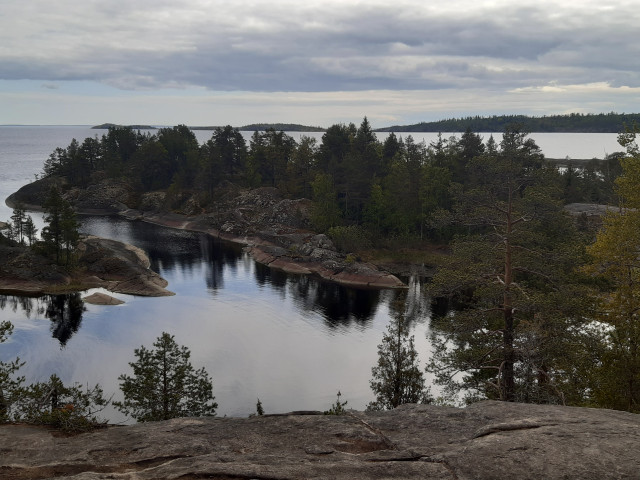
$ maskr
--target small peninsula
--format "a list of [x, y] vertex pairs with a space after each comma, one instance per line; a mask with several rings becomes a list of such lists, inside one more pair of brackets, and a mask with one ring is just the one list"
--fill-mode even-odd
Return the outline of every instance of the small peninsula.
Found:
[[165, 288], [169, 283], [149, 268], [149, 259], [145, 252], [138, 248], [124, 243], [92, 236], [81, 237], [76, 248], [76, 261], [72, 268], [57, 264], [53, 259], [38, 253], [30, 248], [8, 240], [2, 236], [0, 231], [0, 294], [14, 294], [36, 296], [47, 294], [59, 294], [86, 290], [92, 288], [104, 288], [112, 292], [145, 296], [166, 296], [174, 294]]

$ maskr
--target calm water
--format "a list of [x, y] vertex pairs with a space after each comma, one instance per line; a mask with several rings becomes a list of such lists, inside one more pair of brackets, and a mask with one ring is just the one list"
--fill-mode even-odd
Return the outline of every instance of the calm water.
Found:
[[[28, 363], [22, 370], [28, 381], [42, 381], [54, 372], [67, 382], [100, 383], [107, 392], [119, 395], [117, 376], [129, 371], [128, 362], [133, 361], [133, 350], [141, 345], [149, 346], [164, 330], [176, 336], [177, 342], [190, 348], [194, 367], [204, 366], [213, 378], [215, 393], [220, 415], [243, 416], [255, 412], [256, 398], [260, 398], [267, 412], [280, 412], [298, 409], [328, 409], [339, 389], [351, 407], [362, 408], [373, 399], [368, 384], [372, 367], [377, 359], [377, 348], [389, 319], [389, 303], [398, 292], [347, 289], [306, 277], [286, 275], [256, 264], [238, 248], [218, 243], [203, 235], [172, 230], [147, 224], [103, 217], [82, 217], [83, 231], [132, 243], [149, 251], [153, 268], [169, 281], [169, 289], [176, 293], [174, 297], [150, 298], [116, 295], [127, 303], [121, 306], [82, 306], [76, 297], [29, 299], [10, 297], [0, 298], [0, 319], [12, 321], [16, 329], [10, 340], [0, 347], [0, 359], [7, 360], [18, 356]], [[83, 128], [33, 128], [0, 128], [0, 194], [3, 198], [33, 178], [52, 149], [59, 145], [67, 145], [72, 137], [82, 138], [94, 132]], [[409, 296], [415, 319], [416, 344], [425, 359], [428, 354], [426, 335], [429, 313], [417, 284]], [[126, 421], [118, 412], [109, 411], [109, 418], [115, 422]], [[3, 205], [0, 218], [8, 218], [12, 211]]]
[[[377, 361], [377, 348], [390, 317], [388, 306], [398, 292], [347, 289], [306, 277], [286, 275], [256, 264], [238, 248], [221, 244], [200, 234], [176, 231], [146, 224], [105, 217], [82, 217], [83, 231], [124, 241], [145, 248], [152, 260], [152, 268], [169, 281], [169, 289], [176, 293], [174, 297], [150, 298], [116, 295], [127, 303], [120, 306], [83, 306], [77, 296], [33, 299], [0, 297], [0, 319], [13, 321], [16, 330], [10, 341], [0, 346], [0, 359], [7, 360], [18, 356], [27, 363], [22, 372], [30, 382], [45, 380], [54, 372], [66, 382], [100, 383], [108, 394], [119, 396], [117, 376], [130, 371], [127, 363], [134, 360], [133, 350], [141, 345], [149, 346], [165, 330], [191, 350], [194, 367], [204, 366], [213, 379], [219, 415], [244, 416], [254, 412], [258, 396], [269, 413], [303, 409], [328, 409], [339, 389], [350, 407], [361, 409], [373, 398], [368, 385], [372, 367]], [[83, 127], [0, 127], [0, 200], [34, 178], [53, 149], [102, 132]], [[548, 157], [592, 158], [616, 151], [615, 134], [537, 134], [533, 136]], [[419, 284], [410, 287], [406, 308], [412, 312], [417, 348], [423, 363], [430, 353], [426, 337], [429, 309]], [[434, 142], [436, 134], [413, 134], [416, 141]], [[8, 219], [12, 211], [0, 201], [0, 220]], [[119, 412], [109, 411], [108, 416], [114, 422], [127, 421]], [[197, 131], [199, 142], [209, 139], [211, 132]]]

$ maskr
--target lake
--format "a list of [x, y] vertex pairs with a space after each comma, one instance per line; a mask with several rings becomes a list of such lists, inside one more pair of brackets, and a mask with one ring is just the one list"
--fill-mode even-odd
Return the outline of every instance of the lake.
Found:
[[[18, 357], [27, 362], [21, 371], [29, 381], [44, 381], [54, 372], [65, 382], [100, 383], [107, 394], [120, 399], [117, 377], [128, 372], [135, 347], [148, 346], [165, 331], [175, 336], [177, 342], [191, 349], [194, 368], [204, 367], [212, 377], [219, 415], [244, 416], [254, 412], [259, 397], [267, 413], [306, 409], [327, 410], [335, 400], [339, 389], [350, 408], [363, 409], [374, 397], [368, 386], [372, 368], [377, 360], [377, 349], [390, 318], [389, 305], [399, 292], [349, 289], [303, 276], [287, 275], [257, 264], [238, 247], [224, 244], [205, 236], [117, 218], [82, 216], [82, 231], [131, 243], [148, 251], [153, 266], [168, 282], [174, 297], [149, 298], [115, 294], [126, 303], [120, 306], [84, 306], [84, 311], [69, 297], [29, 299], [17, 297], [0, 297], [0, 320], [10, 320], [15, 326], [14, 335], [0, 347], [0, 361]], [[43, 162], [56, 146], [66, 147], [72, 139], [104, 134], [80, 125], [76, 127], [0, 127], [0, 199], [4, 200], [8, 195], [30, 181], [41, 171]], [[616, 151], [616, 134], [532, 134], [548, 157], [592, 158]], [[429, 304], [419, 283], [412, 283], [407, 296], [407, 308], [412, 312], [413, 332], [422, 365], [428, 357]], [[130, 421], [112, 408], [105, 414], [113, 423]], [[434, 142], [437, 134], [413, 133], [415, 141]], [[0, 220], [7, 220], [13, 212], [1, 201]], [[210, 138], [211, 131], [195, 131], [200, 143]], [[39, 227], [43, 226], [40, 215], [33, 214]], [[310, 134], [320, 139], [323, 133]], [[300, 133], [291, 133], [298, 140]]]

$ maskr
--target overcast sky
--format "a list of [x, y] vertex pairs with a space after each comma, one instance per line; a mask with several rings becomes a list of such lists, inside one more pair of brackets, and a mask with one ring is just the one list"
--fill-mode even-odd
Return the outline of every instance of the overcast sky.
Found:
[[392, 0], [383, 1], [313, 0], [226, 0], [0, 0], [0, 124], [94, 124], [106, 122], [163, 125], [239, 125], [256, 122], [286, 122], [325, 126], [340, 122], [359, 122], [365, 114], [376, 127], [463, 116], [518, 113], [537, 115], [571, 113], [640, 112], [640, 0], [578, 1]]

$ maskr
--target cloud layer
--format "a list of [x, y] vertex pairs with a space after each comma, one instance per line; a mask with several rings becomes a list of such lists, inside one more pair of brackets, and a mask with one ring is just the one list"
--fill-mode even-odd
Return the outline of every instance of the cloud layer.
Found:
[[374, 2], [204, 1], [159, 2], [155, 1], [9, 1], [4, 3], [0, 26], [0, 75], [2, 79], [83, 80], [103, 82], [121, 89], [140, 89], [201, 86], [214, 90], [273, 91], [343, 91], [347, 90], [471, 88], [489, 84], [498, 88], [538, 86], [553, 82], [571, 84], [607, 82], [614, 86], [640, 86], [640, 70], [635, 67], [639, 46], [634, 38], [640, 18], [640, 10], [631, 2], [619, 2], [606, 8], [594, 2], [569, 2], [564, 6], [542, 1], [528, 6], [518, 2], [452, 2], [449, 8], [426, 7], [419, 1]]
[[615, 0], [606, 4], [593, 1], [552, 2], [548, 1], [469, 1], [425, 2], [420, 0], [372, 1], [273, 1], [140, 0], [80, 1], [4, 0], [0, 16], [0, 81], [36, 80], [52, 91], [59, 82], [87, 82], [111, 87], [119, 91], [148, 92], [170, 89], [179, 90], [202, 89], [213, 92], [341, 92], [396, 91], [467, 92], [494, 97], [498, 94], [551, 95], [581, 88], [594, 92], [629, 87], [624, 93], [637, 102], [640, 72], [636, 65], [640, 47], [636, 39], [640, 16], [636, 1]]

